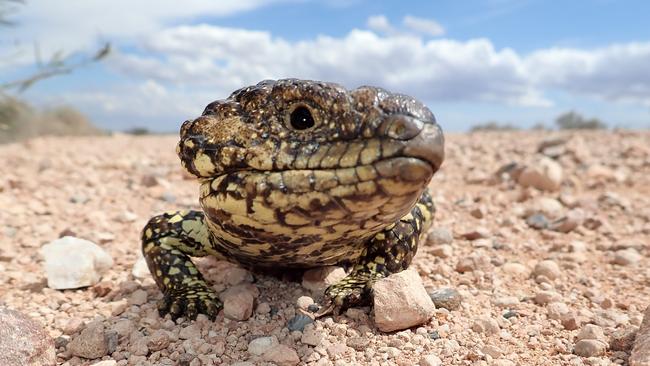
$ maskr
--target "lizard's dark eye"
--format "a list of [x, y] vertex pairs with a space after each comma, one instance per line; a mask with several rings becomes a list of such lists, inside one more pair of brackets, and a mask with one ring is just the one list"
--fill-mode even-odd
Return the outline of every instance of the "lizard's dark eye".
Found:
[[289, 120], [290, 124], [293, 129], [298, 130], [305, 130], [310, 128], [315, 125], [315, 121], [310, 111], [307, 107], [303, 106], [298, 106], [290, 113]]

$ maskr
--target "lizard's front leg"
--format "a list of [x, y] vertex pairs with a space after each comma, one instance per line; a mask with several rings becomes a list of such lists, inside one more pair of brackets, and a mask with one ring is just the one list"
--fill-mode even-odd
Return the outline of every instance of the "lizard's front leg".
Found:
[[163, 293], [164, 297], [158, 304], [158, 309], [161, 317], [168, 313], [175, 319], [183, 316], [194, 320], [198, 313], [203, 313], [211, 319], [215, 318], [222, 305], [215, 292], [206, 282], [201, 274], [191, 260], [190, 256], [219, 255], [211, 241], [210, 233], [205, 221], [203, 212], [198, 211], [181, 211], [165, 213], [151, 218], [142, 231], [142, 250], [150, 271], [156, 283]]
[[372, 286], [378, 279], [385, 277], [392, 273], [400, 272], [408, 267], [417, 251], [420, 239], [430, 226], [435, 210], [430, 194], [427, 189], [423, 193], [418, 202], [411, 211], [394, 224], [387, 227], [372, 238], [363, 253], [359, 261], [345, 278], [329, 287], [325, 292], [326, 296], [334, 306], [342, 310], [352, 306], [358, 306], [370, 303]]

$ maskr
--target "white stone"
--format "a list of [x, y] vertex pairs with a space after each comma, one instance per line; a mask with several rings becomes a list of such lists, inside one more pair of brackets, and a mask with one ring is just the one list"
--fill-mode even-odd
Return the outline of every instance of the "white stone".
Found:
[[105, 360], [93, 364], [90, 366], [113, 366], [117, 365], [117, 361], [113, 360]]
[[98, 283], [102, 275], [114, 264], [111, 256], [100, 247], [94, 243], [87, 240], [69, 236], [64, 237], [53, 241], [45, 245], [41, 249], [41, 253], [45, 260], [45, 270], [48, 282], [48, 287], [55, 289], [71, 289], [89, 286]]
[[132, 274], [136, 279], [140, 279], [141, 280], [152, 276], [148, 268], [148, 266], [144, 257], [143, 256], [139, 256], [132, 269]]
[[424, 356], [420, 359], [419, 364], [421, 366], [440, 366], [442, 365], [442, 361], [439, 357], [435, 355], [430, 354]]
[[407, 269], [407, 270], [391, 275], [376, 282], [373, 287], [374, 297], [374, 303], [375, 323], [380, 331], [387, 332], [409, 328], [429, 321], [435, 312], [435, 307], [423, 285], [419, 275], [414, 269]]
[[550, 191], [555, 191], [559, 189], [563, 179], [563, 172], [560, 164], [546, 157], [542, 157], [529, 166], [525, 167], [518, 178], [518, 183], [525, 187], [533, 187], [541, 190]]
[[269, 337], [262, 337], [256, 338], [249, 342], [248, 347], [248, 353], [259, 356], [265, 353], [265, 352], [273, 347], [276, 347], [279, 343], [278, 339], [274, 335]]
[[545, 260], [538, 262], [533, 271], [533, 276], [535, 277], [540, 276], [544, 276], [549, 279], [553, 280], [560, 277], [561, 273], [560, 269], [557, 263], [551, 260]]
[[327, 266], [308, 270], [303, 274], [302, 283], [303, 287], [317, 294], [323, 294], [327, 287], [343, 279], [346, 275], [345, 271], [342, 267], [334, 266]]
[[311, 297], [307, 296], [301, 296], [297, 299], [296, 303], [297, 307], [304, 310], [307, 310], [310, 305], [314, 304], [314, 300]]
[[642, 258], [642, 257], [635, 248], [629, 248], [616, 251], [613, 258], [612, 263], [623, 266], [629, 265], [633, 265], [639, 262]]
[[541, 196], [532, 201], [529, 208], [526, 216], [533, 215], [531, 214], [541, 213], [550, 218], [555, 218], [559, 217], [562, 213], [563, 209], [563, 205], [557, 200], [553, 198]]

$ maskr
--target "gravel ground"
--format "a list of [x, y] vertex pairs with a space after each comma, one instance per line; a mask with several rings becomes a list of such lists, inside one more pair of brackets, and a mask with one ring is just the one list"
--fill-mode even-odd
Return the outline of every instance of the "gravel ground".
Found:
[[[214, 364], [403, 365], [540, 365], [590, 365], [627, 364], [634, 338], [650, 298], [650, 132], [492, 132], [448, 136], [446, 162], [430, 184], [439, 210], [431, 233], [411, 265], [418, 272], [438, 307], [432, 320], [418, 327], [386, 334], [376, 330], [370, 308], [353, 309], [342, 315], [323, 317], [299, 331], [289, 331], [287, 324], [308, 301], [300, 296], [317, 296], [301, 286], [299, 273], [249, 275], [237, 267], [208, 259], [200, 260], [200, 267], [219, 292], [236, 286], [256, 296], [253, 314], [245, 321], [230, 320], [221, 314], [214, 323], [201, 316], [194, 322], [160, 319], [154, 305], [161, 295], [149, 276], [131, 272], [140, 252], [139, 231], [151, 215], [168, 209], [197, 208], [198, 184], [182, 172], [174, 151], [176, 136], [47, 138], [0, 146], [0, 287], [0, 302], [37, 320], [56, 340], [58, 363], [68, 365], [210, 365]], [[40, 247], [66, 234], [97, 243], [113, 257], [113, 264], [96, 286], [74, 290], [48, 289]]]

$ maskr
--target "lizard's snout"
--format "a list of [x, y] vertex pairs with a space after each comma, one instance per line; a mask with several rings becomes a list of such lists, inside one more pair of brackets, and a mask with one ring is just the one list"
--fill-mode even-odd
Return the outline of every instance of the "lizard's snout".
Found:
[[390, 116], [383, 121], [379, 127], [378, 132], [379, 136], [396, 140], [404, 141], [405, 145], [403, 152], [406, 157], [411, 157], [423, 160], [431, 164], [434, 172], [439, 169], [444, 159], [444, 139], [442, 131], [439, 125], [434, 121], [424, 121], [412, 116], [399, 114]]

